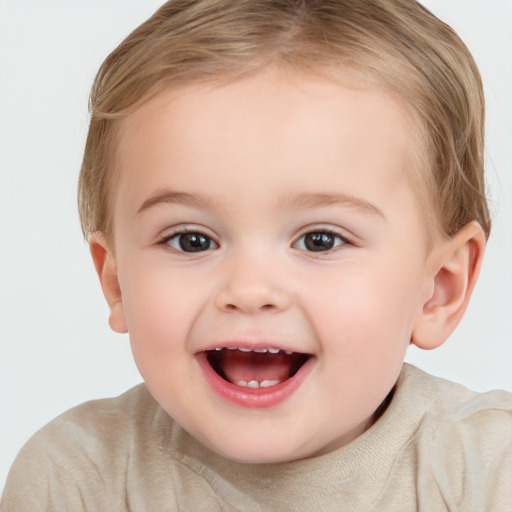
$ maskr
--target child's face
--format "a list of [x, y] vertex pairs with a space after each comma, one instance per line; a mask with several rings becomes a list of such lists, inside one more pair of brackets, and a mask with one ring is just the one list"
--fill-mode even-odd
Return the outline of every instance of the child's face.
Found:
[[259, 462], [288, 460], [326, 453], [347, 443], [362, 433], [397, 379], [416, 319], [432, 291], [425, 216], [413, 189], [414, 142], [406, 109], [379, 88], [348, 88], [326, 80], [268, 70], [244, 80], [216, 87], [201, 85], [165, 92], [125, 119], [119, 145], [119, 171], [114, 210], [114, 250], [122, 301], [113, 312], [115, 326], [127, 326], [136, 362], [153, 396], [184, 428], [213, 450], [235, 460]]

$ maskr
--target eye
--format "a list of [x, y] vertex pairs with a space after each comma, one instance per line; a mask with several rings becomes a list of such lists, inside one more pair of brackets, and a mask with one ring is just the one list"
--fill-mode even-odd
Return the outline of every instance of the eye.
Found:
[[217, 244], [211, 237], [199, 232], [178, 232], [164, 238], [161, 243], [169, 246], [181, 252], [192, 253], [202, 252], [218, 248]]
[[313, 252], [326, 252], [349, 242], [345, 238], [335, 233], [328, 231], [313, 231], [301, 236], [295, 244], [294, 244], [296, 248]]

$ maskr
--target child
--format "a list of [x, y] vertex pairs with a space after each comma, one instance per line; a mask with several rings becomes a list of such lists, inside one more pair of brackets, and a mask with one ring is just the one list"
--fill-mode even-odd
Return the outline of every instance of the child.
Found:
[[464, 45], [450, 29], [413, 0], [248, 1], [172, 0], [128, 37], [103, 64], [93, 89], [91, 121], [80, 181], [79, 198], [82, 224], [110, 311], [110, 325], [116, 332], [129, 332], [135, 360], [145, 382], [118, 398], [85, 404], [58, 417], [28, 442], [10, 472], [1, 509], [8, 510], [249, 510], [507, 510], [512, 502], [512, 396], [504, 392], [477, 394], [402, 363], [409, 343], [428, 349], [441, 345], [460, 321], [477, 279], [490, 226], [483, 181], [483, 97], [477, 68]]

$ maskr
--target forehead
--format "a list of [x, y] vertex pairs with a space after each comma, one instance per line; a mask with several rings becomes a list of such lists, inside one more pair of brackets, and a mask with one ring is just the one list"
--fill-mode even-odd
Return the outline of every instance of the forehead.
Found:
[[164, 91], [124, 119], [121, 125], [117, 159], [119, 173], [115, 194], [127, 195], [133, 203], [165, 186], [193, 193], [196, 188], [207, 186], [211, 193], [222, 199], [226, 181], [240, 190], [260, 186], [271, 179], [273, 189], [279, 184], [283, 195], [296, 188], [299, 194], [306, 188], [313, 192], [325, 193], [329, 187], [342, 187], [344, 193], [356, 195], [362, 192], [369, 198], [381, 192], [373, 178], [384, 172], [391, 188], [399, 182], [410, 180], [418, 151], [415, 124], [407, 106], [384, 88], [310, 75], [269, 69], [237, 81], [215, 85], [197, 84], [180, 89]]

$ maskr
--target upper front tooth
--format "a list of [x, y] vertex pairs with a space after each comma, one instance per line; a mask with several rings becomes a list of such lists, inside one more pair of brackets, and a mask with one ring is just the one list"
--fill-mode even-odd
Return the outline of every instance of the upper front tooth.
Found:
[[250, 352], [253, 351], [249, 348], [239, 348], [240, 351], [245, 352]]
[[280, 352], [280, 349], [274, 348], [268, 348], [268, 352], [273, 353], [271, 354], [276, 354]]
[[267, 353], [268, 349], [266, 348], [256, 348], [252, 350], [255, 352], [260, 353]]
[[221, 351], [222, 349], [222, 347], [216, 347], [215, 350], [217, 351]]

